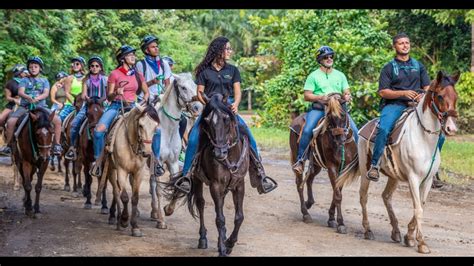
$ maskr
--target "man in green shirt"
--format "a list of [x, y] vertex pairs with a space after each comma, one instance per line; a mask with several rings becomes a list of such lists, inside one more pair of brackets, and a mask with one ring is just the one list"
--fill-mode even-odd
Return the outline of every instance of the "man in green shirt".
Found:
[[[304, 86], [304, 100], [311, 102], [326, 102], [328, 99], [327, 95], [331, 93], [339, 93], [343, 95], [343, 99], [347, 101], [351, 101], [351, 97], [346, 76], [341, 72], [333, 68], [334, 58], [335, 53], [329, 46], [321, 46], [317, 52], [317, 61], [321, 66], [310, 74], [307, 79]], [[292, 169], [299, 174], [303, 174], [304, 168], [304, 163], [306, 159], [306, 151], [312, 138], [313, 130], [316, 126], [318, 122], [325, 114], [324, 107], [321, 105], [313, 104], [311, 109], [306, 116], [306, 120], [300, 140], [298, 150], [297, 160]], [[358, 140], [357, 127], [351, 117], [349, 115], [350, 125], [354, 133], [353, 135], [357, 143]]]

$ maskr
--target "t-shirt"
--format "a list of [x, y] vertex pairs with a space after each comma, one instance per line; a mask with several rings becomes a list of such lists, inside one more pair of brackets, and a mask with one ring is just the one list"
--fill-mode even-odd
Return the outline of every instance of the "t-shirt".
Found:
[[241, 77], [238, 68], [230, 64], [226, 63], [222, 69], [218, 71], [212, 65], [206, 68], [201, 72], [197, 78], [197, 85], [202, 85], [205, 87], [204, 92], [208, 97], [215, 93], [219, 93], [223, 95], [233, 96], [233, 84], [237, 82], [241, 82]]
[[326, 95], [332, 93], [343, 93], [343, 91], [349, 88], [349, 85], [346, 76], [341, 72], [335, 69], [333, 69], [328, 75], [319, 68], [312, 72], [307, 78], [304, 86], [304, 90], [312, 91], [314, 95]]
[[[414, 67], [413, 61], [411, 58], [405, 62], [399, 60], [395, 58], [395, 61], [398, 65], [398, 77], [394, 72], [392, 63], [390, 62], [385, 65], [382, 70], [379, 79], [379, 91], [383, 89], [402, 90], [418, 90], [423, 89], [424, 86], [428, 86], [430, 83], [430, 79], [424, 66], [421, 62], [418, 62], [419, 66], [418, 69]], [[410, 99], [383, 99], [382, 105], [387, 104], [406, 104]]]
[[105, 96], [107, 92], [107, 83], [108, 79], [107, 76], [101, 75], [100, 76], [100, 81], [98, 86], [95, 86], [92, 81], [91, 82], [92, 77], [89, 77], [86, 82], [87, 92], [87, 96], [90, 97], [96, 97], [101, 98], [105, 97]]
[[[119, 86], [120, 81], [128, 81], [128, 84], [124, 86], [124, 90], [123, 95], [124, 99], [128, 102], [135, 102], [136, 100], [136, 92], [138, 89], [138, 83], [135, 75], [130, 75], [130, 76], [125, 74], [118, 69], [114, 69], [110, 74], [108, 78], [108, 83], [114, 83], [115, 85], [115, 92]], [[122, 96], [121, 95], [117, 95], [114, 100], [121, 100]], [[137, 74], [140, 75], [140, 79], [144, 82], [144, 76], [140, 73]]]
[[[20, 81], [19, 88], [25, 88], [25, 94], [35, 98], [42, 94], [45, 90], [49, 91], [50, 87], [49, 81], [45, 78], [41, 77], [31, 78], [33, 77], [25, 77]], [[21, 97], [20, 105], [24, 107], [28, 107], [29, 103], [26, 99], [22, 98]], [[41, 107], [47, 107], [45, 98], [42, 100], [35, 104]]]
[[[150, 99], [153, 100], [156, 96], [157, 95], [163, 93], [165, 89], [164, 80], [170, 78], [171, 74], [171, 70], [169, 64], [164, 60], [160, 60], [164, 63], [162, 67], [159, 62], [159, 57], [157, 58], [158, 62], [159, 70], [158, 75], [146, 61], [147, 60], [140, 60], [136, 65], [136, 69], [145, 76], [146, 83], [147, 82], [151, 80], [156, 79], [157, 76], [162, 75], [164, 76], [164, 79], [160, 80], [160, 83], [158, 83], [162, 86], [160, 88], [157, 83], [149, 87]], [[146, 73], [143, 73], [143, 61], [147, 64], [146, 69]], [[139, 96], [139, 98], [143, 98], [143, 92], [141, 92]]]
[[11, 93], [11, 97], [16, 97], [18, 94], [19, 83], [21, 82], [21, 78], [16, 78], [8, 81], [5, 85], [6, 89], [8, 89]]

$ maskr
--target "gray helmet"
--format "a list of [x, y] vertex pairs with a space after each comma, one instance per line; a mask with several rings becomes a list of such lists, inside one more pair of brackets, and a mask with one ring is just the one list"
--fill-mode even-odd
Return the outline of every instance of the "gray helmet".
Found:
[[11, 69], [11, 73], [12, 72], [14, 76], [16, 76], [20, 75], [23, 71], [27, 70], [26, 66], [25, 66], [22, 64], [17, 64]]
[[162, 59], [167, 62], [170, 66], [175, 64], [175, 62], [172, 58], [168, 56], [164, 56]]

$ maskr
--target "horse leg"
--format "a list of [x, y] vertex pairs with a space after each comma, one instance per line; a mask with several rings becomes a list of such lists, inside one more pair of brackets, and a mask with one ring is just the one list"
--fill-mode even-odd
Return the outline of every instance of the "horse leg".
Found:
[[423, 183], [418, 190], [420, 193], [419, 201], [417, 207], [418, 211], [416, 211], [416, 216], [417, 228], [416, 239], [418, 243], [418, 252], [426, 254], [430, 253], [430, 250], [428, 246], [425, 242], [422, 230], [423, 208], [424, 205], [426, 201], [430, 188], [431, 190], [432, 179], [430, 179], [430, 181]]
[[25, 210], [25, 214], [30, 217], [34, 217], [34, 214], [32, 206], [31, 194], [32, 186], [32, 177], [33, 167], [30, 163], [26, 162], [23, 162], [22, 167], [23, 171], [23, 187], [25, 191], [24, 204]]
[[54, 154], [53, 156], [51, 156], [49, 160], [50, 164], [50, 169], [51, 171], [55, 171]]
[[131, 223], [132, 236], [138, 237], [142, 237], [142, 233], [138, 225], [138, 220], [137, 222], [138, 214], [139, 190], [141, 184], [142, 176], [145, 175], [145, 171], [143, 167], [139, 172], [132, 175], [132, 191], [131, 206], [132, 204], [131, 218], [130, 225]]
[[[298, 195], [299, 195], [301, 212], [302, 212], [303, 216], [303, 221], [306, 223], [310, 223], [312, 222], [312, 218], [308, 211], [307, 206], [305, 203], [304, 194], [304, 184], [303, 175], [295, 172], [296, 180], [295, 179]], [[306, 175], [310, 175], [309, 171]]]
[[[330, 220], [328, 221], [328, 225], [331, 227], [337, 227], [337, 232], [341, 234], [346, 234], [347, 232], [346, 228], [344, 224], [341, 205], [342, 199], [342, 187], [337, 189], [336, 185], [336, 181], [337, 175], [336, 169], [333, 167], [328, 170], [328, 172], [330, 180], [333, 190], [333, 200], [331, 205], [331, 209], [329, 211], [330, 215], [331, 215], [331, 211], [332, 209], [332, 217], [330, 216]], [[337, 209], [337, 225], [335, 224], [334, 217], [334, 209]], [[332, 221], [331, 218], [333, 219]]]
[[[70, 192], [68, 191], [72, 191], [71, 190], [69, 182], [69, 160], [64, 159], [64, 163], [65, 173], [65, 183], [64, 190]], [[74, 189], [75, 191], [75, 188]]]
[[307, 193], [308, 200], [305, 203], [307, 209], [310, 209], [315, 202], [313, 195], [312, 185], [315, 177], [321, 170], [321, 167], [317, 166], [313, 164], [314, 165], [310, 165], [308, 173], [308, 176], [306, 181]]
[[[176, 204], [178, 200], [178, 197], [173, 197], [167, 205], [165, 205], [163, 209], [166, 216], [170, 216], [174, 212]], [[178, 162], [175, 163], [167, 165], [169, 166], [169, 170], [172, 174], [171, 176], [175, 175], [178, 172], [179, 168]], [[193, 182], [195, 182], [194, 179]]]
[[21, 186], [21, 176], [19, 175], [19, 171], [17, 165], [15, 164], [17, 163], [13, 164], [13, 173], [14, 183], [13, 190], [16, 191], [20, 190]]
[[[360, 203], [362, 208], [362, 212], [363, 218], [362, 224], [365, 230], [365, 231], [364, 235], [365, 239], [374, 240], [375, 238], [373, 233], [370, 228], [368, 217], [367, 207], [368, 197], [368, 191], [370, 183], [370, 181], [363, 175], [362, 175], [359, 193], [360, 195]], [[366, 166], [361, 166], [364, 167]]]
[[84, 184], [83, 194], [86, 198], [86, 203], [85, 201], [84, 208], [86, 209], [90, 209], [92, 208], [91, 197], [91, 191], [92, 177], [89, 173], [88, 168], [90, 167], [84, 167], [85, 185]]
[[62, 173], [63, 171], [62, 172], [61, 161], [61, 156], [59, 155], [55, 156], [57, 157], [58, 169], [58, 173]]
[[245, 183], [241, 182], [239, 186], [237, 187], [235, 191], [232, 191], [235, 211], [234, 226], [234, 228], [230, 236], [225, 242], [225, 243], [227, 250], [227, 255], [231, 254], [233, 248], [238, 239], [238, 235], [240, 227], [244, 219], [243, 206], [243, 201], [245, 193]]
[[396, 189], [397, 188], [398, 180], [393, 178], [389, 177], [385, 188], [382, 194], [382, 197], [387, 210], [392, 228], [391, 239], [396, 242], [401, 242], [401, 236], [400, 231], [398, 225], [398, 221], [392, 207], [392, 199], [393, 193]]
[[33, 217], [37, 218], [41, 218], [38, 216], [40, 213], [40, 206], [39, 208], [40, 195], [42, 188], [42, 186], [44, 174], [48, 166], [48, 162], [47, 160], [43, 162], [42, 162], [39, 169], [38, 170], [37, 175], [38, 179], [36, 184], [35, 187], [35, 192], [36, 194], [34, 208], [35, 216]]
[[215, 206], [216, 218], [215, 223], [216, 221], [216, 226], [218, 230], [218, 248], [219, 256], [227, 256], [226, 246], [224, 242], [226, 238], [225, 217], [223, 212], [224, 198], [224, 194], [222, 190], [221, 184], [217, 182], [213, 182], [210, 186], [210, 190]]
[[80, 171], [82, 167], [82, 164], [78, 163], [77, 161], [73, 161], [72, 164], [72, 171], [74, 182], [74, 187], [73, 191], [79, 193], [83, 190], [82, 186], [81, 177], [81, 173]]
[[[120, 199], [123, 208], [121, 213], [120, 218], [118, 221], [121, 227], [125, 228], [128, 227], [128, 220], [129, 216], [128, 207], [129, 198], [128, 194], [126, 190], [126, 179], [129, 175], [124, 170], [120, 168], [116, 170], [117, 174], [118, 184], [120, 188]], [[118, 200], [117, 203], [119, 203]]]
[[193, 188], [196, 199], [196, 205], [199, 213], [200, 225], [199, 234], [200, 236], [198, 246], [199, 249], [207, 249], [208, 245], [207, 236], [207, 230], [205, 226], [204, 218], [204, 214], [205, 200], [203, 196], [203, 182], [197, 179], [194, 181]]

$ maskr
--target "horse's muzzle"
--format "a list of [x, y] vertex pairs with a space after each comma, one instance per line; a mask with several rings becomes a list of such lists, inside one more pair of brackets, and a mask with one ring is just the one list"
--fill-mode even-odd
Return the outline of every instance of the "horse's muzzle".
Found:
[[228, 148], [214, 148], [214, 154], [217, 160], [222, 161], [227, 159], [228, 153]]

